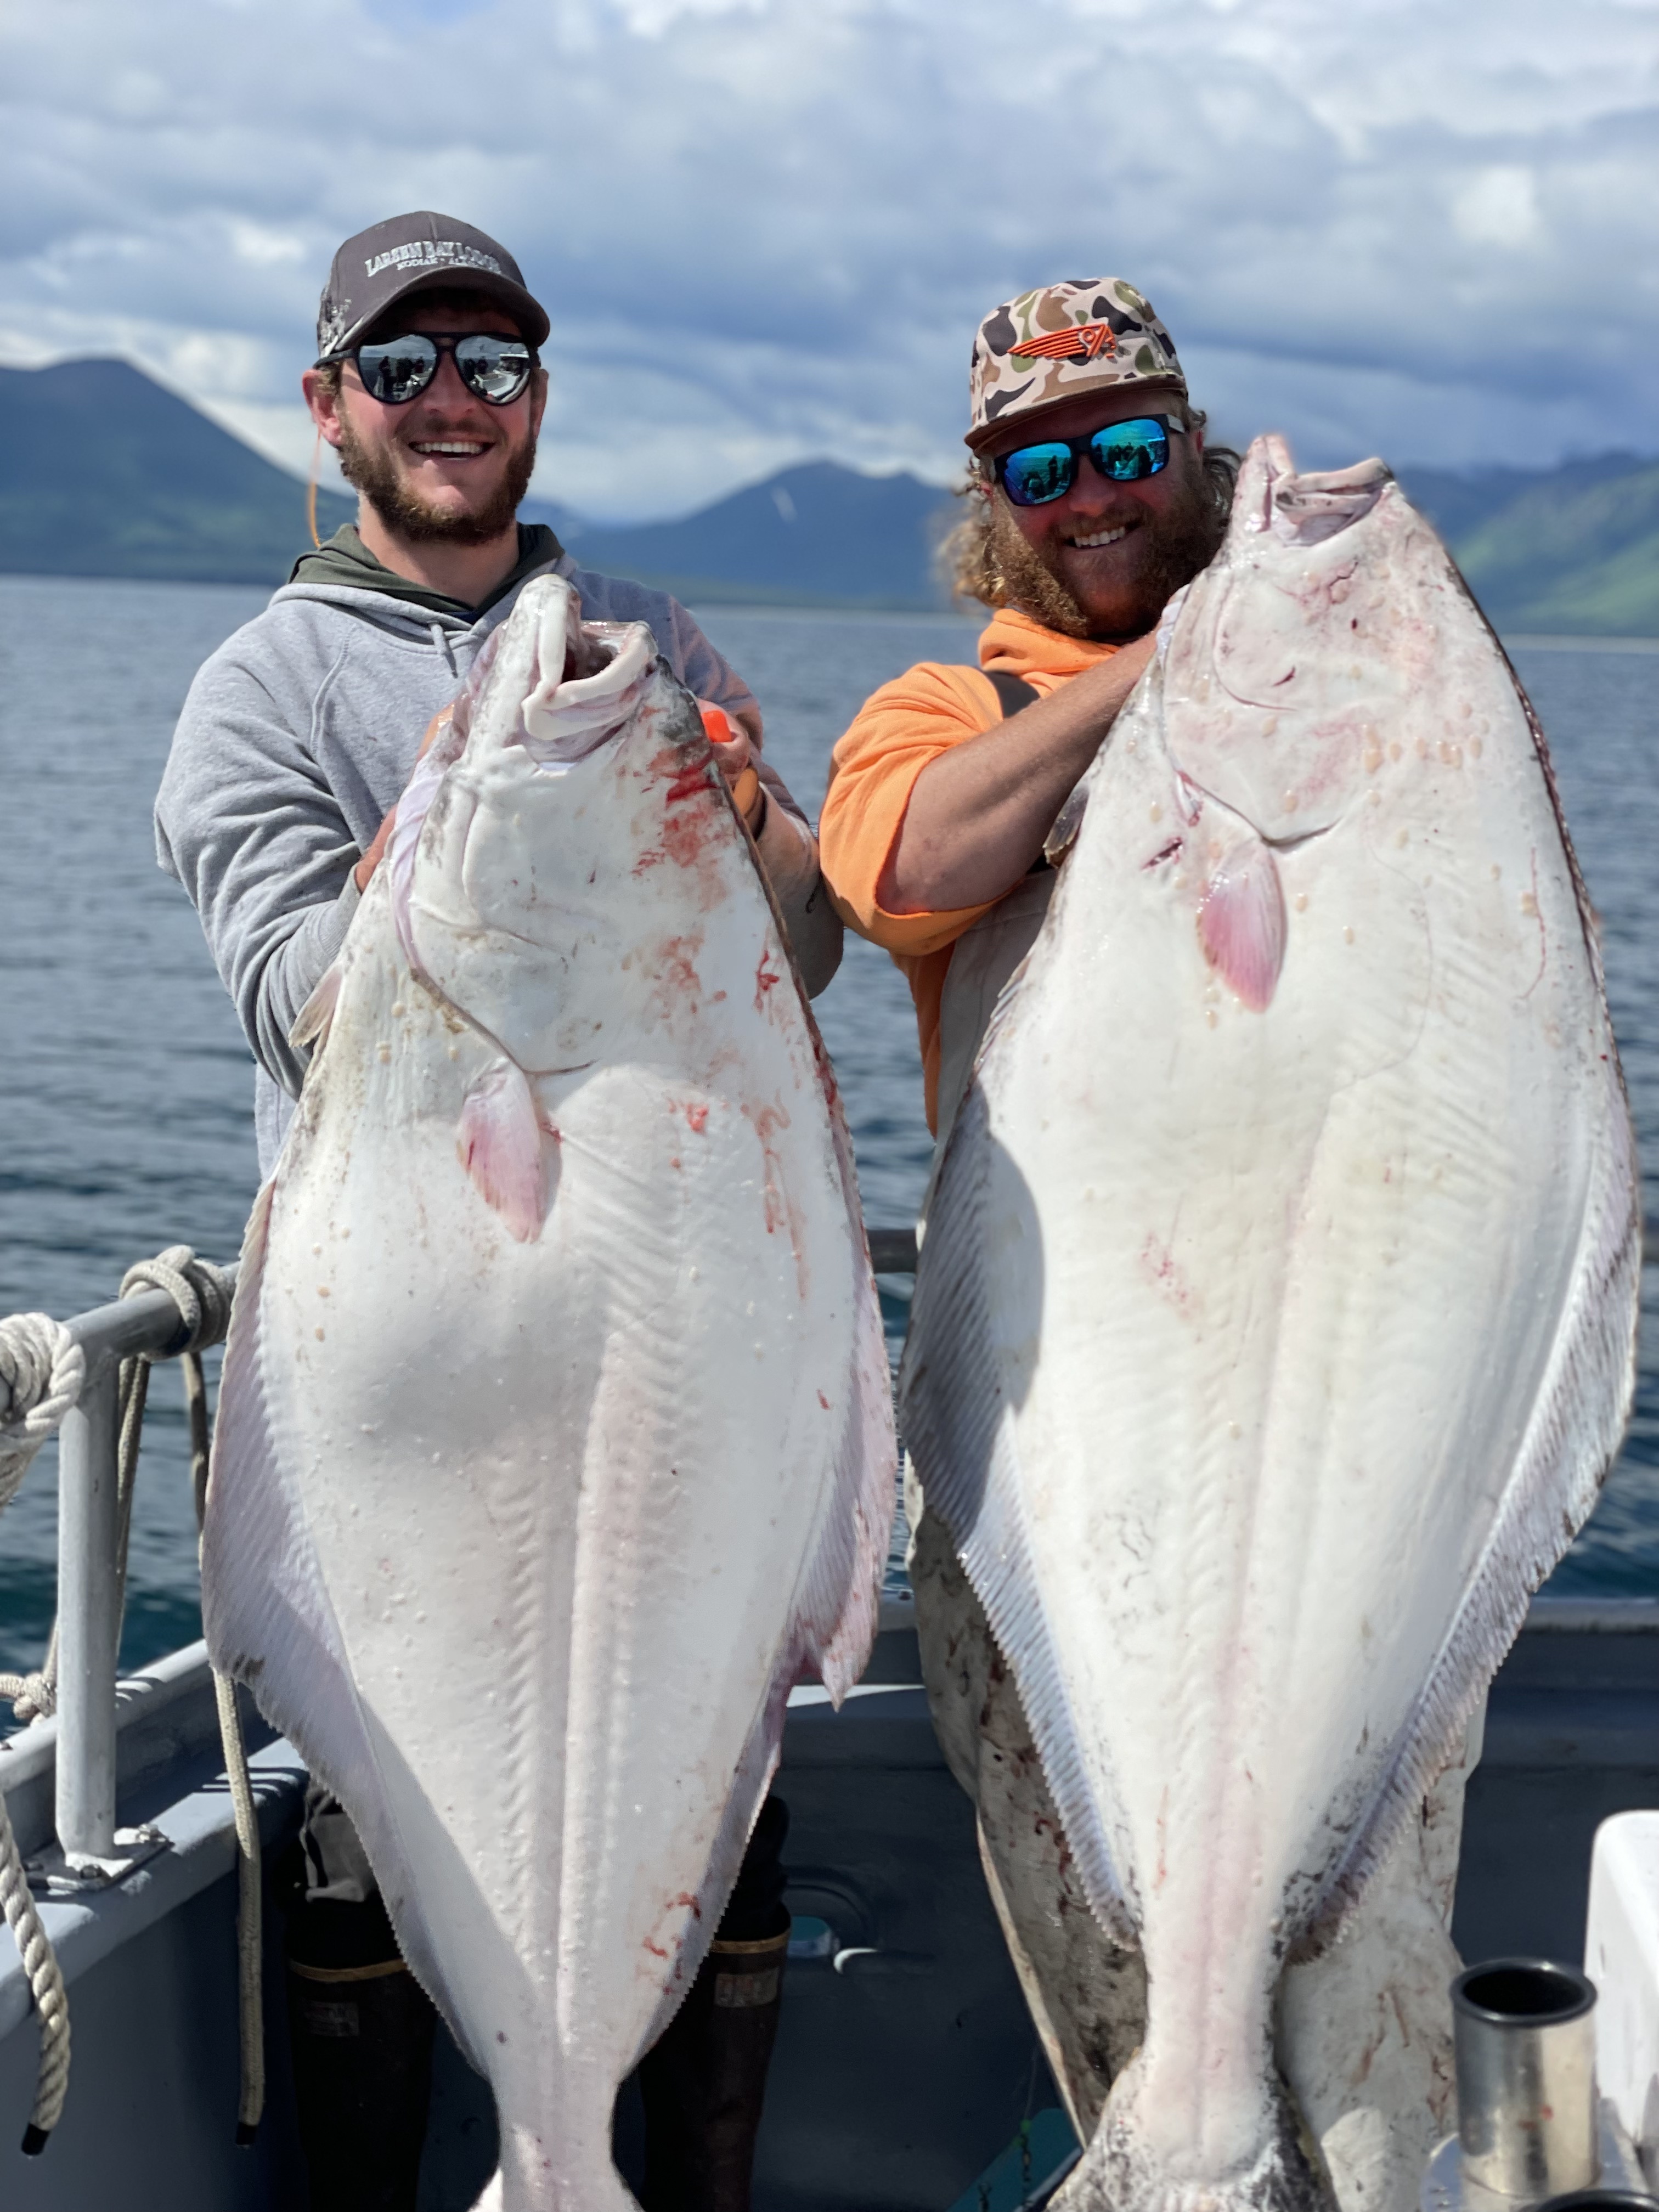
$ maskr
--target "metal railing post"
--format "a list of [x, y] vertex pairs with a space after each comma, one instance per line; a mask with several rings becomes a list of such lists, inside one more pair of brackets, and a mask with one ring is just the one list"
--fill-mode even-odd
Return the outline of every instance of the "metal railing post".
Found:
[[92, 1363], [77, 1405], [65, 1418], [60, 1431], [58, 1547], [58, 1747], [56, 1778], [56, 1821], [60, 1844], [72, 1869], [80, 1862], [111, 1860], [115, 1855], [118, 1472], [117, 1364], [108, 1357]]

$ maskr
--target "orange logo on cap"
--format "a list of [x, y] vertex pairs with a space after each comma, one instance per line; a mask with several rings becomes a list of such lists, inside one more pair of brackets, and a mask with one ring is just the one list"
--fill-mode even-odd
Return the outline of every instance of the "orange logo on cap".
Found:
[[1053, 332], [1044, 333], [1016, 344], [1009, 349], [1011, 357], [1093, 360], [1103, 352], [1116, 355], [1115, 337], [1109, 323], [1093, 322]]

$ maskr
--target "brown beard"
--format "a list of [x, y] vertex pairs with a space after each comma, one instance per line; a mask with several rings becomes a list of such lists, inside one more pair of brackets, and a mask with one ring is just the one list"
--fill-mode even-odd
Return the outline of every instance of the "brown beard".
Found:
[[[1073, 592], [1020, 529], [1005, 494], [992, 492], [984, 520], [986, 567], [995, 579], [1000, 596], [991, 603], [1012, 605], [1061, 634], [1082, 639], [1091, 635], [1091, 619]], [[1149, 563], [1143, 575], [1140, 631], [1153, 627], [1170, 598], [1213, 559], [1227, 527], [1227, 507], [1218, 501], [1205, 476], [1195, 476], [1184, 499], [1156, 525]]]
[[360, 440], [343, 409], [337, 416], [341, 434], [337, 452], [343, 474], [373, 508], [390, 532], [409, 542], [442, 541], [465, 546], [485, 544], [503, 535], [514, 522], [533, 473], [538, 447], [532, 435], [510, 452], [505, 474], [486, 507], [473, 514], [456, 515], [430, 505], [409, 488], [386, 447], [368, 446]]
[[1085, 638], [1089, 632], [1089, 617], [1066, 583], [1049, 568], [1021, 531], [1005, 498], [994, 491], [989, 498], [986, 550], [996, 573], [1004, 602], [1036, 618], [1045, 627], [1073, 637]]

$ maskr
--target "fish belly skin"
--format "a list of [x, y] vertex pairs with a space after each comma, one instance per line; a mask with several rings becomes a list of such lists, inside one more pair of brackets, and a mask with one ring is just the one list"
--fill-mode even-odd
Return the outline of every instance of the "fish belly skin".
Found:
[[[410, 967], [380, 873], [354, 922], [333, 1024], [255, 1223], [224, 1382], [208, 1538], [209, 1640], [340, 1797], [363, 1833], [404, 1951], [497, 2095], [506, 2212], [613, 2212], [630, 2202], [609, 2157], [615, 2089], [669, 2016], [707, 1948], [774, 1764], [787, 1689], [816, 1660], [839, 1687], [860, 1668], [872, 1625], [893, 1470], [884, 1354], [838, 1111], [749, 848], [718, 787], [663, 757], [660, 728], [561, 787], [562, 816], [538, 834], [532, 805], [491, 811], [489, 757], [458, 763], [455, 782], [484, 794], [459, 846], [456, 800], [434, 802], [415, 878], [416, 937], [445, 972], [441, 993]], [[462, 1112], [526, 1005], [563, 1018], [585, 997], [605, 1006], [601, 1054], [564, 1073], [532, 1060], [550, 1196], [538, 1235], [521, 1237], [476, 1188], [456, 1151]], [[507, 915], [468, 932], [454, 866], [500, 843], [543, 865], [579, 816], [583, 911], [550, 927], [568, 988], [551, 989], [544, 961], [517, 991]], [[640, 821], [672, 789], [684, 866], [638, 867]], [[497, 997], [484, 1006], [461, 952], [432, 952], [434, 914], [474, 940]], [[599, 988], [585, 975], [580, 945], [604, 958]]]
[[[1285, 459], [1255, 450], [1226, 550], [1167, 618], [1159, 657], [1097, 762], [1044, 933], [995, 1017], [934, 1188], [905, 1364], [902, 1417], [930, 1506], [946, 1523], [1012, 1668], [1093, 1907], [1110, 1933], [1145, 1953], [1148, 2031], [1062, 2201], [1077, 2208], [1320, 2202], [1271, 2053], [1273, 1994], [1286, 1955], [1328, 1938], [1460, 1735], [1540, 1583], [1589, 1510], [1628, 1407], [1637, 1274], [1632, 1142], [1592, 942], [1534, 725], [1496, 645], [1436, 543], [1390, 484], [1312, 548], [1271, 526], [1298, 488]], [[1243, 854], [1267, 867], [1282, 938], [1271, 988], [1206, 933], [1206, 902]]]

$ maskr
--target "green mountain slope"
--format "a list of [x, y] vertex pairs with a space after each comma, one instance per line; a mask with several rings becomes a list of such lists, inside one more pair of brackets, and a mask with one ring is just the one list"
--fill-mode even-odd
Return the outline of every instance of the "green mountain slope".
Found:
[[1454, 547], [1461, 568], [1496, 627], [1513, 632], [1659, 635], [1659, 465], [1649, 465], [1621, 477], [1571, 490], [1553, 484], [1522, 492]]
[[[0, 571], [277, 585], [307, 542], [304, 486], [126, 362], [93, 358], [35, 370], [0, 368]], [[324, 536], [356, 514], [356, 502], [325, 491], [319, 496], [319, 528]]]

